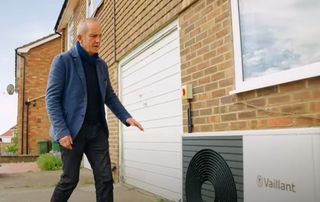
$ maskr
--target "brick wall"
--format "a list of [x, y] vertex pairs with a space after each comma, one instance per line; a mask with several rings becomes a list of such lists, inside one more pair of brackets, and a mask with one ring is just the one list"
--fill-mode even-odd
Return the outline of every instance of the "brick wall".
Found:
[[[45, 105], [45, 101], [44, 97], [51, 63], [54, 56], [58, 54], [61, 50], [61, 42], [60, 38], [57, 38], [39, 46], [33, 48], [25, 55], [26, 59], [26, 68], [25, 72], [26, 76], [25, 83], [25, 102], [28, 98], [31, 99], [38, 98], [35, 102], [30, 104], [28, 118], [29, 118], [28, 131], [28, 137], [29, 154], [38, 154], [38, 148], [37, 141], [44, 139], [50, 140], [48, 133], [50, 124], [48, 118]], [[21, 154], [21, 143], [22, 139], [21, 130], [21, 116], [22, 84], [22, 75], [18, 79], [19, 90], [18, 99], [18, 106], [19, 110], [17, 122], [18, 124], [18, 144], [19, 154]], [[27, 108], [25, 104], [24, 109], [24, 135], [23, 133], [24, 144], [23, 153], [26, 154], [26, 122]], [[19, 64], [18, 69], [23, 67], [22, 63]]]
[[[113, 30], [113, 2], [108, 0], [109, 1], [104, 1], [104, 3], [100, 8], [96, 15], [96, 17], [101, 24], [103, 33], [100, 51], [100, 56], [106, 61], [109, 66], [109, 74], [112, 85], [116, 94], [118, 93], [117, 86], [117, 75], [118, 73], [115, 67], [114, 52], [114, 46], [113, 39], [114, 41]], [[116, 183], [118, 182], [119, 170], [119, 163], [118, 159], [119, 151], [118, 137], [119, 130], [118, 128], [119, 124], [118, 120], [108, 108], [107, 113], [107, 118], [109, 133], [109, 139], [110, 157], [112, 162], [115, 167], [113, 174]]]
[[37, 161], [38, 155], [22, 155], [18, 156], [0, 156], [0, 163], [10, 163], [27, 162], [33, 162]]
[[[320, 92], [319, 88], [320, 84], [320, 77], [283, 84], [229, 96], [229, 92], [235, 88], [234, 75], [232, 33], [230, 0], [199, 0], [179, 16], [181, 29], [180, 33], [181, 39], [181, 57], [182, 79], [183, 84], [193, 84], [194, 98], [192, 101], [192, 109], [194, 128], [194, 132], [204, 132], [230, 130], [303, 127], [320, 126]], [[184, 131], [187, 132], [186, 119], [186, 112], [184, 115]], [[185, 113], [188, 104], [184, 103], [183, 107]]]

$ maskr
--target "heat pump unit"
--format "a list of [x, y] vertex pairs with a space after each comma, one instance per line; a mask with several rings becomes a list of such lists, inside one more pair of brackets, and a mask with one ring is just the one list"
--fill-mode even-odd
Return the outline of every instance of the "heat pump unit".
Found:
[[188, 202], [268, 202], [320, 202], [320, 128], [298, 128], [294, 129], [260, 130], [222, 132], [191, 134], [184, 135], [182, 139], [183, 149], [183, 201]]

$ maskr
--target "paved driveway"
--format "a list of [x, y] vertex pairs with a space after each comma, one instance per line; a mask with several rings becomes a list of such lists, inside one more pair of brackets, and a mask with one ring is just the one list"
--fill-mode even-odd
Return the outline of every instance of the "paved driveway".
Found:
[[[0, 202], [46, 202], [50, 200], [50, 197], [55, 185], [61, 174], [61, 171], [39, 171], [37, 167], [34, 163], [24, 163], [22, 164], [1, 164], [0, 171]], [[122, 184], [115, 184], [114, 194], [115, 202], [156, 202], [160, 200], [160, 198], [152, 194], [130, 186]], [[72, 202], [95, 202], [95, 192], [93, 176], [90, 170], [83, 168], [80, 173], [80, 180], [78, 185], [71, 197], [69, 201]]]

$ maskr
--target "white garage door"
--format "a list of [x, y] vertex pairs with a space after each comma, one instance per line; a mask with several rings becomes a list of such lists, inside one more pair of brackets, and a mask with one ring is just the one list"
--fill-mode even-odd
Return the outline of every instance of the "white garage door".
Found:
[[122, 126], [122, 134], [121, 138], [122, 148], [122, 179], [127, 183], [170, 199], [177, 200], [181, 198], [182, 182], [182, 176], [181, 137], [183, 132], [182, 123], [181, 79], [180, 63], [179, 34], [177, 22], [174, 22], [158, 33], [146, 42], [137, 48], [127, 56], [120, 62], [121, 98], [124, 105], [132, 115], [136, 119], [144, 126], [146, 132], [141, 132], [135, 128]]

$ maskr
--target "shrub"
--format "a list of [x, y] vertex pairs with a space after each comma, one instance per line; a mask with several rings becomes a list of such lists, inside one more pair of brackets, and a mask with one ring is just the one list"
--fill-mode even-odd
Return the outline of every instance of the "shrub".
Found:
[[61, 169], [62, 164], [60, 156], [53, 156], [52, 154], [46, 153], [48, 154], [44, 154], [40, 155], [37, 161], [38, 167], [42, 170], [56, 170]]
[[13, 145], [10, 145], [5, 148], [5, 152], [15, 154], [16, 153], [18, 149], [16, 144], [11, 144]]
[[12, 140], [13, 144], [9, 145], [10, 146], [5, 147], [4, 151], [5, 153], [13, 155], [17, 153], [18, 149], [17, 141], [18, 141], [17, 137], [13, 137]]

